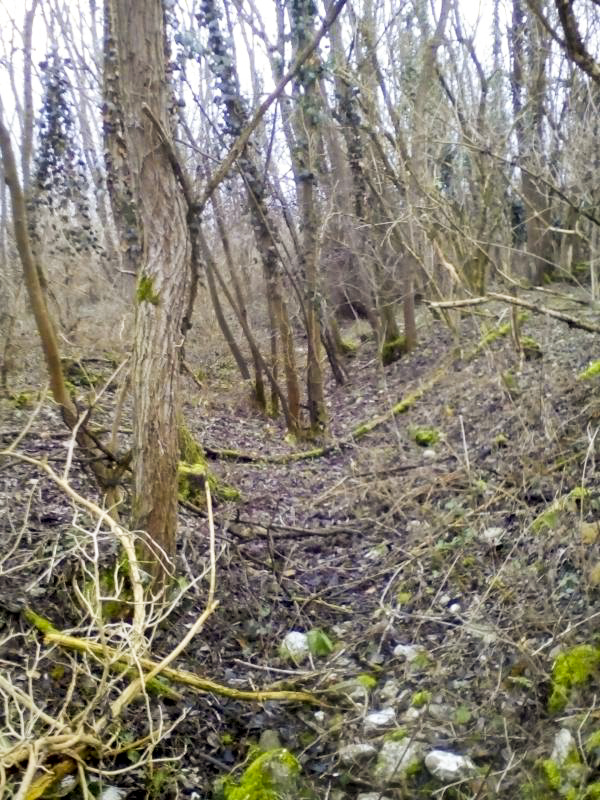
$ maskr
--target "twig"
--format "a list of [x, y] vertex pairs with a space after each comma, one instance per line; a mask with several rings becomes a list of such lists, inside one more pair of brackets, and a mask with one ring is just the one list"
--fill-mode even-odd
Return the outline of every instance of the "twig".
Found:
[[[109, 512], [76, 492], [69, 483], [60, 477], [48, 464], [19, 453], [12, 452], [11, 456], [36, 467], [44, 472], [52, 479], [75, 504], [85, 509], [97, 519], [106, 525], [119, 541], [126, 554], [133, 595], [133, 621], [132, 642], [135, 647], [141, 647], [143, 643], [143, 635], [145, 624], [145, 607], [142, 580], [133, 539], [133, 534], [115, 522], [111, 517]], [[5, 455], [8, 451], [1, 451], [0, 455]]]

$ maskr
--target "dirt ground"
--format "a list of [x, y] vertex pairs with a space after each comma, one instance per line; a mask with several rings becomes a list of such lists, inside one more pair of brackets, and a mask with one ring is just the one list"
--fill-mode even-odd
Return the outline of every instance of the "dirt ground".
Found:
[[[557, 732], [566, 726], [576, 733], [584, 762], [576, 797], [600, 779], [597, 757], [580, 744], [599, 727], [598, 675], [591, 675], [558, 714], [548, 710], [556, 654], [580, 644], [597, 644], [600, 572], [600, 476], [596, 462], [600, 414], [599, 377], [582, 381], [578, 376], [599, 354], [597, 336], [545, 315], [528, 313], [522, 331], [537, 342], [541, 352], [519, 356], [509, 333], [483, 343], [486, 333], [510, 321], [510, 310], [498, 302], [461, 316], [456, 334], [421, 307], [418, 351], [382, 369], [371, 340], [361, 341], [359, 324], [344, 332], [360, 346], [348, 363], [348, 383], [327, 388], [333, 448], [321, 457], [287, 461], [275, 459], [312, 446], [288, 442], [280, 422], [253, 410], [226, 356], [203, 362], [201, 351], [189, 353], [191, 367], [202, 370], [202, 389], [185, 377], [185, 417], [219, 479], [241, 491], [241, 500], [215, 504], [218, 607], [174, 666], [236, 689], [283, 688], [324, 693], [325, 707], [270, 701], [255, 703], [179, 688], [182, 697], [133, 702], [120, 722], [115, 742], [131, 742], [147, 735], [150, 720], [167, 733], [153, 746], [154, 772], [144, 763], [143, 750], [112, 747], [110, 758], [87, 760], [107, 783], [127, 790], [127, 797], [212, 797], [214, 780], [240, 765], [265, 731], [277, 731], [281, 744], [295, 754], [317, 797], [342, 800], [381, 789], [388, 798], [561, 797], [539, 787], [540, 762], [550, 757]], [[0, 460], [0, 672], [48, 714], [67, 720], [83, 713], [103, 670], [93, 658], [45, 643], [23, 614], [29, 607], [60, 629], [81, 637], [99, 634], [76, 587], [86, 587], [85, 565], [111, 566], [117, 554], [116, 543], [36, 467], [11, 457]], [[391, 731], [401, 731], [422, 745], [471, 757], [478, 775], [449, 789], [422, 770], [382, 787], [373, 778], [374, 757], [348, 764], [339, 755], [348, 743], [373, 742], [377, 748]], [[16, 450], [63, 471], [69, 438], [50, 402], [45, 402]], [[205, 573], [209, 561], [207, 514], [181, 506], [177, 569], [181, 587]], [[155, 630], [150, 653], [158, 661], [181, 640], [204, 607], [208, 582], [199, 581], [183, 595], [168, 619]], [[279, 644], [289, 631], [323, 630], [334, 648], [297, 666], [282, 655]], [[8, 447], [30, 419], [36, 400], [20, 389], [15, 398], [0, 400], [0, 446]], [[5, 743], [40, 735], [44, 721], [16, 706], [4, 687]], [[573, 287], [553, 287], [561, 294], [525, 297], [597, 324], [597, 310], [567, 298]], [[385, 413], [437, 374], [437, 378], [406, 413], [389, 416], [370, 433], [353, 441], [355, 427]], [[85, 497], [95, 498], [96, 488], [75, 451], [68, 482]], [[394, 707], [394, 723], [384, 729], [365, 732], [365, 716], [383, 707]], [[358, 677], [370, 687], [363, 700], [324, 692]], [[109, 427], [116, 397], [112, 390], [101, 398], [93, 420]], [[398, 645], [417, 645], [426, 656], [410, 662], [399, 653]], [[100, 715], [124, 681], [114, 681], [91, 716]], [[19, 772], [14, 766], [4, 774], [8, 797]], [[218, 455], [225, 447], [252, 456], [244, 460]], [[126, 448], [131, 420], [125, 413], [120, 443]]]

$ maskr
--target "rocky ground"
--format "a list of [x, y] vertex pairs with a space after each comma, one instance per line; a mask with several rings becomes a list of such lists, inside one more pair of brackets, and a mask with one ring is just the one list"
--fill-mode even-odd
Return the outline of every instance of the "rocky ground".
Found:
[[[242, 492], [240, 501], [216, 503], [217, 608], [173, 666], [237, 690], [280, 689], [311, 692], [317, 703], [258, 702], [177, 687], [181, 695], [136, 701], [109, 727], [111, 742], [101, 759], [93, 748], [85, 755], [90, 791], [111, 797], [184, 797], [265, 800], [273, 796], [333, 798], [600, 798], [600, 734], [598, 620], [600, 616], [600, 477], [596, 463], [600, 402], [597, 377], [578, 377], [598, 357], [597, 336], [545, 315], [528, 313], [522, 331], [540, 346], [523, 357], [501, 325], [510, 321], [510, 310], [498, 302], [463, 315], [454, 334], [425, 308], [420, 310], [420, 347], [384, 370], [358, 323], [344, 333], [357, 344], [345, 386], [328, 388], [332, 446], [323, 457], [286, 460], [307, 445], [290, 442], [279, 423], [253, 410], [225, 356], [202, 362], [202, 352], [188, 356], [194, 368], [203, 368], [202, 389], [187, 378], [185, 416], [191, 430], [206, 448], [215, 476]], [[1, 781], [9, 797], [28, 763], [13, 765], [8, 754], [15, 745], [44, 735], [44, 713], [82, 730], [98, 719], [127, 683], [103, 673], [100, 659], [46, 643], [24, 613], [30, 607], [62, 631], [113, 643], [129, 620], [110, 620], [100, 633], [85, 596], [95, 569], [110, 567], [117, 555], [114, 540], [37, 467], [10, 456], [0, 460], [0, 671], [6, 729], [0, 732]], [[159, 661], [181, 641], [205, 606], [208, 580], [192, 582], [206, 572], [209, 558], [207, 514], [188, 505], [181, 507], [178, 573], [183, 594], [167, 620], [154, 628], [150, 656]], [[15, 450], [64, 471], [70, 439], [46, 401]], [[31, 418], [36, 401], [25, 384], [0, 405], [0, 446], [9, 446]], [[564, 286], [555, 294], [525, 294], [526, 298], [595, 324], [598, 310], [566, 296], [585, 297]], [[260, 748], [292, 760], [260, 779], [241, 775]], [[93, 500], [95, 486], [74, 452], [68, 479], [74, 489]], [[109, 426], [116, 395], [108, 391], [94, 416]], [[395, 404], [427, 387], [405, 414], [392, 414]], [[380, 416], [381, 422], [365, 436], [352, 436], [358, 425]], [[85, 794], [78, 784], [64, 792], [79, 798]], [[223, 448], [236, 450], [246, 458], [223, 457]], [[159, 732], [151, 746], [145, 738], [150, 727]], [[127, 445], [127, 413], [123, 420], [122, 445]], [[230, 773], [233, 780], [218, 787], [216, 780]], [[263, 784], [276, 781], [270, 796]]]

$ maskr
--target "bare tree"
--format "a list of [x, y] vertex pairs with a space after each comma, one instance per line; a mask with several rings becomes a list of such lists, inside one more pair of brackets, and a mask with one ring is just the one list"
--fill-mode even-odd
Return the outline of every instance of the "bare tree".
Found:
[[[164, 15], [161, 0], [143, 0], [133, 5], [127, 0], [112, 0], [111, 7], [119, 75], [119, 89], [128, 159], [142, 234], [142, 243], [136, 293], [136, 313], [132, 368], [134, 406], [133, 459], [134, 481], [133, 520], [136, 527], [145, 530], [150, 540], [171, 557], [175, 552], [177, 517], [179, 374], [179, 354], [184, 336], [183, 325], [190, 282], [190, 250], [185, 202], [161, 137], [172, 129], [168, 109], [170, 94], [166, 71]], [[159, 122], [162, 131], [158, 131], [154, 120]]]

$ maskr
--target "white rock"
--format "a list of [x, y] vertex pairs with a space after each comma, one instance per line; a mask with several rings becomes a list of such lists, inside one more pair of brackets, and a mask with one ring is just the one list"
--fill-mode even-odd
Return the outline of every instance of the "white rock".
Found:
[[468, 621], [463, 625], [462, 630], [473, 636], [481, 639], [484, 644], [491, 644], [497, 641], [498, 637], [495, 629], [490, 624]]
[[357, 762], [366, 760], [377, 753], [377, 748], [373, 745], [369, 743], [358, 743], [354, 744], [349, 744], [340, 748], [338, 752], [339, 757], [342, 763], [346, 765], [350, 765]]
[[440, 703], [430, 703], [427, 708], [428, 715], [437, 721], [449, 721], [452, 711], [448, 705]]
[[297, 663], [304, 661], [309, 656], [309, 646], [307, 634], [302, 632], [295, 631], [291, 631], [286, 634], [281, 643], [280, 648], [280, 653], [282, 657], [290, 659]]
[[555, 737], [553, 750], [551, 756], [551, 760], [561, 765], [565, 762], [569, 754], [576, 746], [574, 738], [571, 732], [568, 729], [564, 728], [557, 733]]
[[357, 800], [391, 800], [387, 796], [383, 795], [379, 792], [369, 792], [365, 793], [362, 793], [357, 796]]
[[432, 750], [425, 758], [425, 765], [430, 773], [435, 777], [442, 781], [447, 783], [463, 779], [476, 772], [476, 767], [469, 758], [449, 752], [440, 750]]
[[505, 534], [505, 529], [498, 527], [488, 527], [479, 534], [479, 538], [483, 543], [494, 547], [500, 544]]
[[364, 720], [364, 728], [365, 732], [373, 732], [390, 726], [396, 722], [396, 714], [394, 709], [390, 707], [388, 707], [367, 714]]
[[422, 747], [420, 743], [407, 738], [399, 741], [386, 741], [380, 751], [374, 771], [374, 778], [382, 784], [393, 780], [399, 780], [407, 770], [420, 762], [422, 758]]
[[394, 649], [393, 654], [395, 657], [404, 658], [406, 662], [412, 662], [421, 654], [425, 652], [425, 648], [419, 645], [410, 645], [398, 644]]
[[422, 715], [424, 711], [424, 707], [419, 709], [414, 707], [411, 707], [406, 710], [402, 716], [405, 722], [413, 722], [419, 719]]
[[106, 786], [100, 795], [100, 800], [120, 800], [128, 794], [128, 790], [119, 787], [113, 786]]
[[77, 778], [73, 775], [65, 775], [60, 782], [59, 786], [55, 792], [54, 796], [58, 798], [63, 797], [71, 793], [77, 783]]
[[384, 545], [378, 545], [368, 551], [364, 557], [368, 560], [375, 561], [380, 561], [387, 557], [388, 553], [388, 548]]
[[428, 449], [424, 449], [422, 454], [424, 458], [431, 460], [436, 458], [437, 455], [435, 450], [432, 448], [426, 448]]
[[357, 800], [391, 800], [387, 796], [383, 795], [379, 792], [369, 792], [365, 793], [362, 793], [357, 796]]
[[400, 684], [398, 680], [394, 679], [388, 679], [383, 686], [380, 691], [379, 695], [380, 699], [389, 702], [391, 702], [397, 699], [400, 692]]
[[359, 702], [368, 700], [369, 691], [358, 679], [350, 679], [333, 685], [330, 687], [332, 691], [343, 693], [353, 700]]

